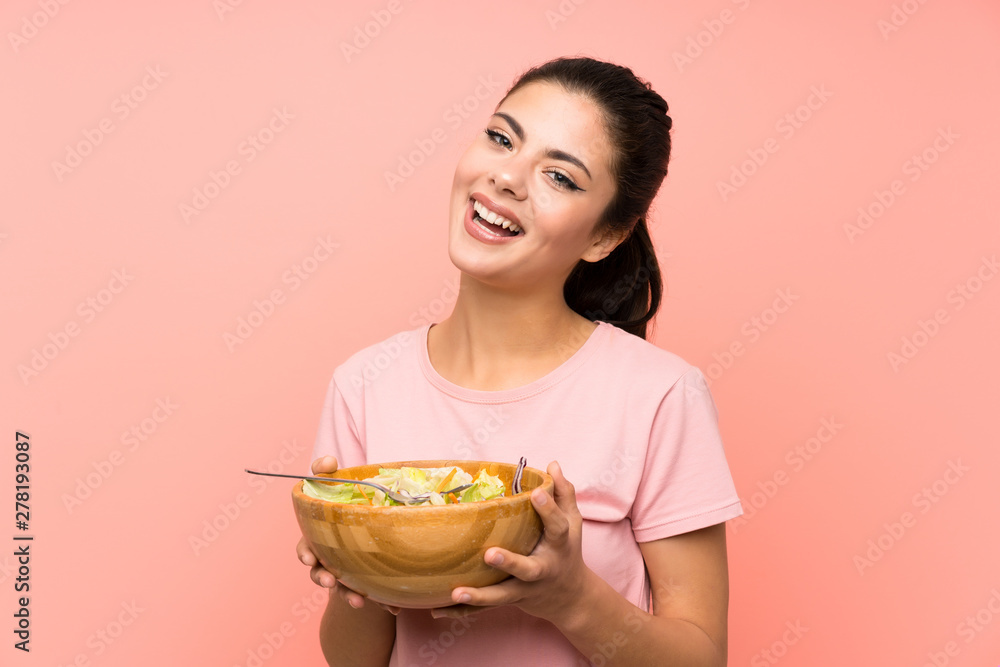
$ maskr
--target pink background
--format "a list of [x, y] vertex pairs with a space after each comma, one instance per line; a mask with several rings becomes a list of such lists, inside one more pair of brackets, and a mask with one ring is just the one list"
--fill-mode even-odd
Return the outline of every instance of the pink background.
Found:
[[[313, 665], [321, 661], [316, 634], [322, 595], [293, 555], [298, 534], [285, 481], [248, 480], [243, 467], [304, 471], [332, 369], [359, 348], [450, 313], [458, 273], [447, 257], [445, 220], [454, 164], [520, 70], [558, 55], [584, 54], [628, 65], [667, 98], [675, 121], [673, 162], [651, 221], [668, 288], [653, 340], [703, 368], [712, 380], [730, 463], [747, 515], [730, 524], [730, 665], [995, 665], [1000, 659], [1000, 593], [996, 418], [1000, 290], [996, 190], [1000, 96], [1000, 6], [988, 0], [814, 3], [778, 1], [652, 2], [241, 2], [222, 14], [212, 0], [156, 4], [11, 0], [2, 5], [3, 146], [0, 239], [3, 458], [0, 575], [4, 665]], [[12, 649], [15, 431], [31, 434], [31, 654]], [[186, 220], [180, 206], [204, 205]]]

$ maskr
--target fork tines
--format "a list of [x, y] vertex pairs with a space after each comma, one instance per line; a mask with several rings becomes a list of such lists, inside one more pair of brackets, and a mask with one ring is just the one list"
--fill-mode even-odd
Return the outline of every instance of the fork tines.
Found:
[[526, 458], [522, 456], [520, 460], [513, 479], [512, 486], [512, 491], [514, 495], [521, 493], [522, 490], [521, 485], [521, 479], [523, 471], [526, 465]]

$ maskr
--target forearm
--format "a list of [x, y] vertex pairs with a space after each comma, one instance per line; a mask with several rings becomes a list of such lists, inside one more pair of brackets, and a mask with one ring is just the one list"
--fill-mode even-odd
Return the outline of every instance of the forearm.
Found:
[[591, 661], [610, 666], [627, 666], [631, 667], [668, 664], [679, 667], [726, 667], [726, 646], [717, 646], [703, 629], [684, 619], [655, 616], [636, 607], [596, 574], [588, 569], [588, 578], [577, 604], [562, 617], [553, 621], [570, 642]]
[[395, 638], [395, 617], [374, 603], [368, 602], [360, 609], [352, 608], [342, 596], [333, 590], [320, 624], [320, 643], [324, 656], [331, 667], [384, 667], [388, 664]]

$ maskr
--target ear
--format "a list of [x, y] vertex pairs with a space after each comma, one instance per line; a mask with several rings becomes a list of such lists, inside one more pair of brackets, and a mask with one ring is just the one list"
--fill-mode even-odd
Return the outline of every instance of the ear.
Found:
[[631, 230], [627, 229], [612, 230], [610, 229], [605, 232], [603, 237], [593, 243], [585, 252], [581, 257], [584, 261], [591, 262], [596, 262], [602, 260], [614, 250], [619, 244], [623, 242], [629, 237]]

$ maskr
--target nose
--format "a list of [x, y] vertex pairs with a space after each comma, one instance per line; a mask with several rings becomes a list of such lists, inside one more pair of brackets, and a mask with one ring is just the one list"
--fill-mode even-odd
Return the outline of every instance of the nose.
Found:
[[490, 183], [496, 188], [497, 192], [506, 193], [518, 200], [522, 200], [526, 197], [525, 172], [527, 165], [519, 156], [511, 156], [498, 161], [494, 165], [489, 174]]

